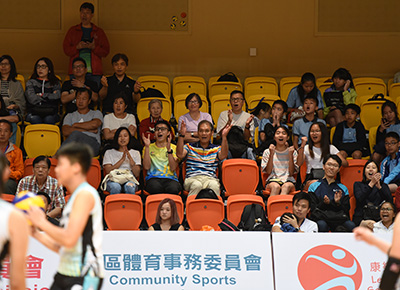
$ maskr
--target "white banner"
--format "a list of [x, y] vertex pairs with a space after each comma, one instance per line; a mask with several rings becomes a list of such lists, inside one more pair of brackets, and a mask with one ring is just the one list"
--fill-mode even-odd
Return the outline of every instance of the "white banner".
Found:
[[[380, 279], [387, 261], [387, 256], [376, 248], [355, 240], [353, 234], [347, 233], [340, 234], [336, 233], [301, 234], [297, 233], [272, 233], [272, 240], [274, 255], [274, 266], [276, 286], [276, 290], [297, 289], [318, 289], [322, 290], [327, 289], [352, 289], [375, 290], [379, 288]], [[380, 235], [380, 237], [391, 242], [391, 234], [386, 235]]]

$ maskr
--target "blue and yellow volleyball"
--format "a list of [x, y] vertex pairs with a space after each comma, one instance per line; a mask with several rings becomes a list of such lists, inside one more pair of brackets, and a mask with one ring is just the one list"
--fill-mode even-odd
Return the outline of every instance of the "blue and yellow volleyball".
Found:
[[13, 201], [14, 206], [20, 209], [25, 212], [32, 206], [36, 206], [40, 207], [44, 212], [45, 210], [45, 204], [42, 198], [34, 193], [26, 190], [22, 191], [16, 195]]

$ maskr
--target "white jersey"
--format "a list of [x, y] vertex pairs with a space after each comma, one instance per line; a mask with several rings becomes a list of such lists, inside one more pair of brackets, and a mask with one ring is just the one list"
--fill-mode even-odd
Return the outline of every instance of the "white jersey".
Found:
[[[14, 209], [14, 206], [7, 202], [1, 199], [0, 200], [0, 259], [4, 258], [7, 253], [8, 255], [8, 249], [9, 248], [5, 247], [8, 242], [10, 237], [9, 232], [9, 218], [11, 213]], [[0, 260], [0, 270], [1, 268], [1, 263], [2, 261]]]
[[104, 278], [103, 254], [102, 253], [103, 227], [102, 208], [100, 199], [97, 191], [85, 181], [73, 192], [70, 199], [63, 210], [62, 217], [60, 221], [60, 225], [65, 228], [68, 226], [69, 218], [72, 208], [77, 196], [83, 191], [90, 192], [95, 199], [95, 203], [81, 237], [80, 236], [75, 246], [71, 248], [61, 247], [60, 252], [60, 263], [58, 269], [59, 273], [67, 276], [76, 277], [89, 275]]

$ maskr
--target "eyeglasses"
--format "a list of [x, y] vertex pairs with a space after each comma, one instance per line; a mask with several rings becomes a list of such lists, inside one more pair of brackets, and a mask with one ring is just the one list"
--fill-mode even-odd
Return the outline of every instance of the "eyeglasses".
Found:
[[243, 98], [232, 98], [231, 101], [234, 102], [238, 102], [243, 101]]
[[325, 166], [337, 168], [340, 166], [337, 164], [328, 162], [328, 163], [325, 164]]
[[310, 133], [313, 134], [317, 133], [321, 133], [321, 130], [311, 130]]
[[398, 142], [393, 142], [395, 141], [391, 142], [385, 142], [385, 145], [388, 146], [395, 146], [393, 145], [398, 144]]
[[36, 69], [45, 69], [49, 67], [46, 65], [38, 65], [37, 64]]
[[154, 129], [156, 130], [154, 131], [165, 131], [169, 129], [165, 127], [159, 127]]
[[389, 212], [394, 210], [391, 208], [382, 208], [379, 210], [384, 211], [386, 211]]
[[200, 103], [196, 100], [192, 100], [194, 101], [189, 101], [189, 104], [196, 104]]
[[79, 65], [73, 66], [73, 69], [83, 69], [85, 67], [82, 63], [82, 65]]
[[0, 66], [9, 66], [11, 64], [9, 63], [0, 63]]

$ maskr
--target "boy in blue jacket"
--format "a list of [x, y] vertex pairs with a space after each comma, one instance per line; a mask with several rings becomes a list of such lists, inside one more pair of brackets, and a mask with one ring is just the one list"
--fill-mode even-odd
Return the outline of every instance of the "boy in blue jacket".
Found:
[[385, 145], [387, 156], [381, 163], [381, 170], [382, 178], [381, 178], [384, 183], [388, 184], [391, 193], [394, 193], [400, 184], [400, 156], [399, 147], [400, 149], [399, 135], [395, 132], [388, 132], [385, 137]]

